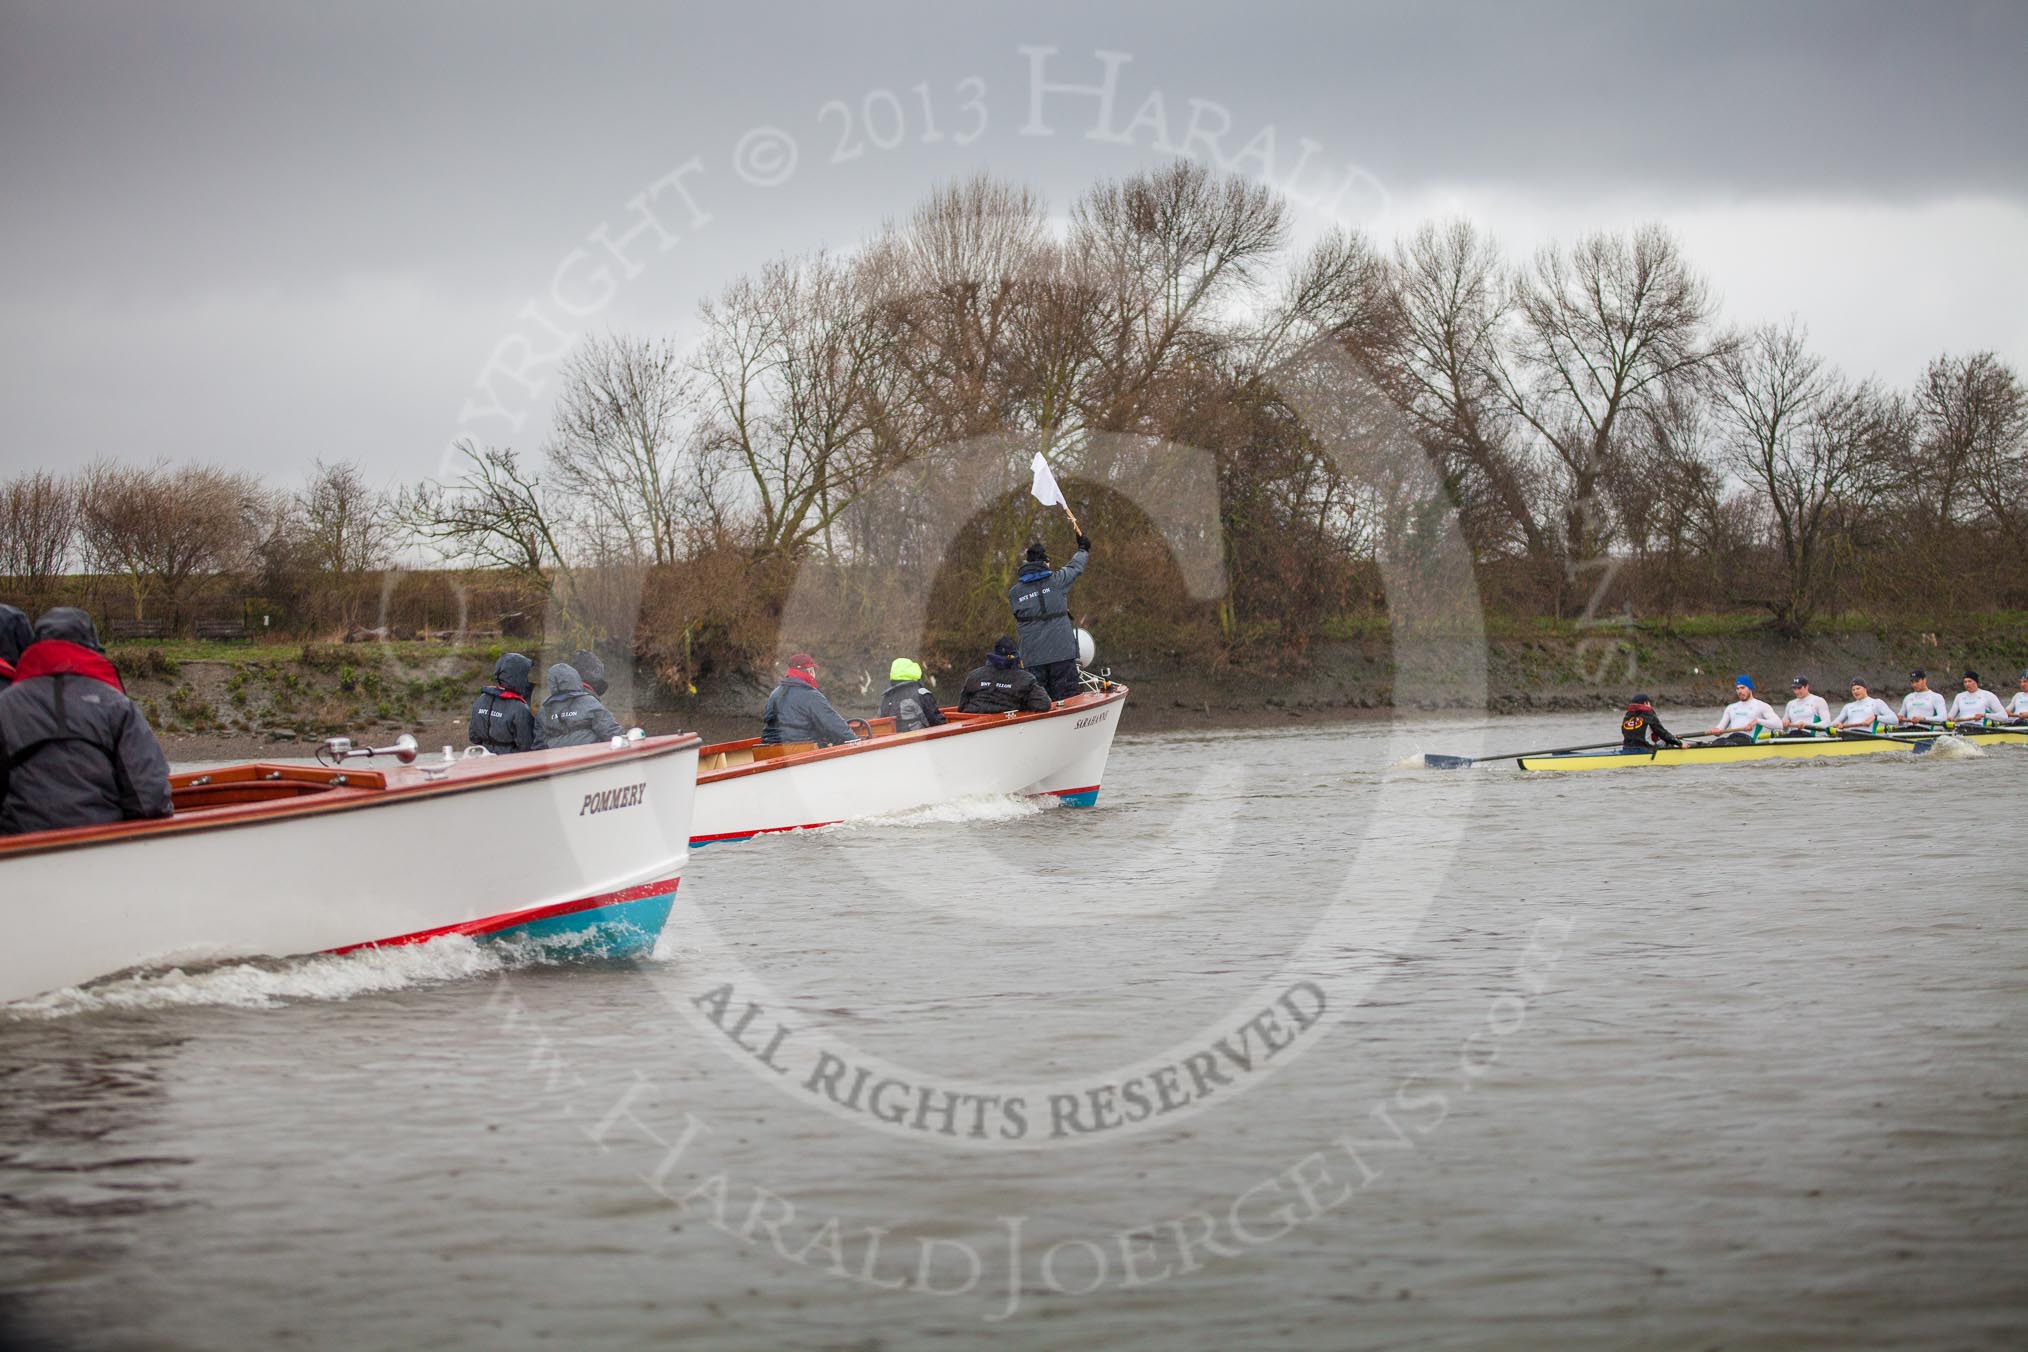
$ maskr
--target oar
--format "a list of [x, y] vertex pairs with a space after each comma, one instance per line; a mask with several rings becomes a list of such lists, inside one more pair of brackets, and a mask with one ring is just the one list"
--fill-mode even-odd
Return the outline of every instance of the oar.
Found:
[[1447, 769], [1458, 769], [1467, 768], [1479, 763], [1602, 749], [1620, 746], [1622, 741], [1598, 743], [1476, 757], [1446, 755], [1427, 752], [1423, 757], [1424, 768]]
[[1869, 730], [1853, 728], [1840, 728], [1832, 730], [1835, 736], [1844, 739], [1893, 742], [1899, 743], [1907, 739], [1891, 735], [1875, 733]]

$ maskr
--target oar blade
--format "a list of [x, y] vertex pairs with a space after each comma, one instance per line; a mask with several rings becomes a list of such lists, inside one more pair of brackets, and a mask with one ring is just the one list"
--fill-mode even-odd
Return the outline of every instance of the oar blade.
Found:
[[1469, 768], [1476, 762], [1472, 757], [1425, 753], [1423, 757], [1424, 768], [1449, 770]]

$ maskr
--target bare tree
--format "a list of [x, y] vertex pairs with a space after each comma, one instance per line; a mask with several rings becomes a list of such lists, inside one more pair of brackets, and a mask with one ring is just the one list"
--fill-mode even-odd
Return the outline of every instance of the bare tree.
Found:
[[1539, 251], [1532, 269], [1513, 280], [1514, 327], [1495, 373], [1508, 404], [1546, 446], [1560, 479], [1561, 547], [1567, 581], [1578, 566], [1601, 557], [1615, 530], [1601, 488], [1625, 449], [1627, 416], [1670, 381], [1689, 376], [1725, 346], [1705, 333], [1714, 309], [1707, 284], [1689, 268], [1670, 233], [1650, 224], [1625, 235], [1590, 234], [1568, 249], [1550, 245]]
[[699, 476], [695, 419], [687, 417], [691, 375], [674, 342], [607, 335], [587, 338], [566, 361], [548, 456], [551, 491], [571, 504], [580, 535], [602, 556], [655, 565], [676, 563], [690, 542], [690, 525], [712, 509], [698, 500], [706, 484]]
[[1958, 359], [1945, 354], [1931, 361], [1917, 384], [1913, 399], [1921, 459], [1908, 489], [1924, 506], [1933, 528], [1941, 530], [1948, 522], [1971, 518], [1982, 507], [2021, 546], [2028, 546], [2028, 514], [2021, 506], [2024, 471], [2028, 471], [2028, 398], [2016, 373], [1989, 350]]
[[1807, 349], [1807, 331], [1794, 320], [1783, 326], [1763, 325], [1718, 360], [1716, 372], [1717, 405], [1728, 429], [1733, 463], [1762, 497], [1773, 518], [1781, 567], [1781, 591], [1765, 600], [1780, 633], [1799, 636], [1826, 600], [1834, 569], [1850, 541], [1855, 518], [1870, 506], [1883, 481], [1883, 435], [1891, 415], [1881, 394], [1869, 385], [1851, 385]]
[[1710, 401], [1699, 387], [1683, 381], [1670, 387], [1662, 398], [1646, 402], [1640, 412], [1632, 459], [1621, 465], [1611, 484], [1616, 510], [1638, 559], [1648, 565], [1652, 585], [1642, 598], [1668, 621], [1685, 602], [1727, 600], [1727, 589], [1751, 543], [1737, 504], [1727, 491], [1728, 463]]
[[707, 421], [701, 447], [736, 467], [752, 514], [751, 546], [757, 556], [794, 557], [825, 536], [832, 524], [887, 469], [906, 460], [914, 446], [891, 435], [897, 423], [887, 415], [899, 386], [888, 331], [874, 320], [866, 280], [826, 254], [802, 261], [771, 264], [755, 279], [742, 279], [703, 309], [708, 338], [700, 363]]
[[464, 466], [453, 482], [426, 481], [400, 492], [395, 509], [396, 518], [420, 540], [432, 546], [446, 558], [502, 569], [548, 588], [550, 567], [566, 562], [561, 526], [540, 477], [526, 472], [512, 448], [481, 447], [467, 439], [455, 445]]
[[305, 548], [314, 566], [324, 572], [342, 576], [374, 571], [388, 564], [396, 533], [388, 494], [370, 485], [356, 462], [344, 461], [328, 465], [318, 459], [307, 487], [293, 499], [302, 522]]
[[860, 268], [877, 286], [880, 321], [892, 329], [891, 352], [906, 374], [908, 396], [950, 441], [1006, 427], [1029, 385], [1013, 367], [1010, 342], [1033, 328], [1032, 291], [1057, 248], [1048, 237], [1042, 201], [1029, 190], [981, 176], [938, 189], [898, 226], [890, 228], [861, 261]]
[[41, 605], [51, 593], [53, 584], [67, 573], [77, 540], [79, 519], [78, 492], [70, 479], [44, 470], [23, 473], [8, 481], [0, 494], [0, 571], [33, 605]]
[[144, 616], [150, 595], [158, 595], [179, 615], [194, 584], [216, 575], [247, 568], [269, 496], [255, 476], [206, 465], [132, 467], [101, 460], [84, 471], [79, 490], [81, 528], [85, 549], [99, 570], [125, 576], [131, 589], [137, 617]]
[[1250, 352], [1243, 369], [1261, 374], [1296, 357], [1306, 344], [1322, 341], [1338, 342], [1371, 361], [1395, 334], [1400, 316], [1393, 303], [1389, 262], [1359, 232], [1333, 229], [1311, 247], [1291, 269], [1275, 302], [1263, 310], [1259, 324], [1247, 335]]
[[1498, 247], [1488, 235], [1467, 220], [1424, 225], [1396, 246], [1391, 268], [1390, 299], [1396, 318], [1385, 364], [1387, 382], [1402, 407], [1421, 428], [1425, 446], [1450, 486], [1469, 537], [1484, 556], [1516, 545], [1545, 565], [1556, 557], [1552, 532], [1541, 523], [1538, 506], [1540, 473], [1527, 438], [1501, 391], [1497, 345], [1510, 312]]
[[1286, 243], [1288, 228], [1285, 202], [1266, 187], [1231, 175], [1217, 176], [1196, 161], [1180, 160], [1164, 169], [1096, 186], [1074, 207], [1070, 248], [1077, 268], [1092, 280], [1101, 305], [1091, 324], [1095, 371], [1084, 401], [1088, 426], [1116, 432], [1147, 430], [1145, 418], [1162, 377], [1204, 337], [1214, 332], [1221, 305], [1262, 283]]

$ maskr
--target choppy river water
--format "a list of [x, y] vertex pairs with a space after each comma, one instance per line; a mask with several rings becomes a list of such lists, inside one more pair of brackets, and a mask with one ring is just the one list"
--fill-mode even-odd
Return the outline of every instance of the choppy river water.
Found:
[[1518, 749], [1597, 739], [1600, 722], [1547, 717], [1472, 724], [1121, 737], [1094, 812], [990, 801], [908, 819], [699, 851], [655, 962], [546, 964], [464, 944], [131, 982], [0, 1018], [0, 1282], [14, 1327], [61, 1347], [908, 1347], [1000, 1338], [1021, 1346], [2017, 1346], [2028, 1339], [2028, 838], [2028, 755], [1890, 757], [1564, 776], [1389, 769], [1408, 750]]

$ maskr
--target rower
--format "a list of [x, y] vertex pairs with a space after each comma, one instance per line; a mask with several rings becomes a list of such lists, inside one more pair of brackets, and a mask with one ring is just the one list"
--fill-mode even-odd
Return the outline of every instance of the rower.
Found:
[[1942, 695], [1929, 689], [1925, 670], [1918, 668], [1910, 672], [1911, 689], [1902, 701], [1899, 714], [1902, 723], [1916, 727], [1943, 723], [1948, 716]]
[[1785, 708], [1782, 724], [1785, 731], [1804, 733], [1815, 733], [1825, 728], [1831, 721], [1827, 701], [1822, 697], [1811, 693], [1810, 682], [1806, 676], [1797, 675], [1790, 683], [1793, 696]]
[[2015, 720], [2028, 720], [2028, 669], [2024, 669], [2020, 674], [2019, 679], [2020, 690], [2009, 703], [2009, 713]]
[[1748, 745], [1759, 739], [1760, 729], [1765, 728], [1768, 736], [1777, 735], [1782, 731], [1782, 724], [1770, 705], [1756, 697], [1753, 681], [1749, 675], [1742, 673], [1735, 678], [1736, 700], [1723, 711], [1718, 724], [1706, 730], [1706, 734], [1715, 738], [1711, 745]]
[[1870, 731], [1878, 731], [1898, 725], [1899, 719], [1893, 709], [1883, 701], [1871, 696], [1867, 682], [1856, 678], [1850, 682], [1851, 701], [1842, 707], [1833, 723], [1833, 728], [1841, 730], [1851, 728]]
[[1623, 754], [1651, 754], [1656, 746], [1683, 747], [1683, 742], [1664, 727], [1655, 712], [1650, 696], [1644, 693], [1636, 693], [1627, 705], [1622, 722], [1623, 744], [1620, 749]]
[[1994, 720], [2007, 720], [2007, 711], [1993, 692], [1982, 689], [1978, 672], [1967, 670], [1962, 679], [1963, 691], [1953, 699], [1949, 717], [1954, 723], [1973, 724]]

